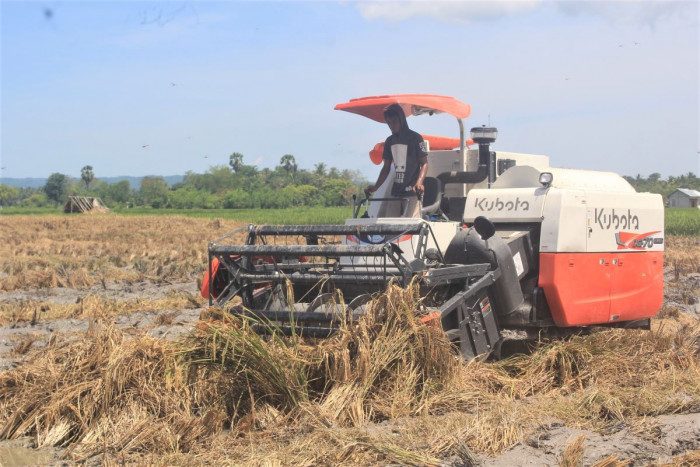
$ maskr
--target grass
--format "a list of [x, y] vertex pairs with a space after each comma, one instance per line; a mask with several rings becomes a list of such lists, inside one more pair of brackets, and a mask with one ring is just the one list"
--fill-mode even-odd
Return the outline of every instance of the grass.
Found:
[[212, 219], [218, 218], [237, 221], [244, 223], [271, 224], [343, 224], [348, 217], [352, 217], [352, 207], [295, 207], [284, 209], [215, 209], [211, 210], [197, 209], [163, 209], [157, 210], [142, 208], [127, 209], [115, 211], [121, 215], [179, 215], [189, 217]]
[[0, 209], [0, 216], [30, 215], [56, 215], [62, 212], [62, 208], [56, 207], [18, 207], [14, 206], [10, 207], [2, 206]]
[[665, 230], [667, 235], [692, 236], [700, 236], [700, 209], [696, 208], [667, 208], [665, 211]]
[[[180, 216], [196, 218], [232, 220], [244, 223], [283, 224], [327, 224], [344, 223], [346, 218], [352, 217], [352, 207], [296, 207], [284, 209], [156, 209], [140, 207], [115, 209], [113, 213], [122, 216]], [[72, 217], [78, 214], [63, 214], [60, 208], [33, 208], [5, 207], [0, 210], [0, 216], [20, 216], [24, 215], [59, 216]]]

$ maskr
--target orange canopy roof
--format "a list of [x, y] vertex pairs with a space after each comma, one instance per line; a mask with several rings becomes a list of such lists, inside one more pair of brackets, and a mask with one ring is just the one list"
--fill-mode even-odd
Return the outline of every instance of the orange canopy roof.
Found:
[[471, 112], [471, 106], [448, 96], [421, 94], [402, 94], [400, 95], [392, 95], [376, 96], [352, 99], [348, 102], [335, 105], [335, 110], [343, 110], [364, 116], [381, 123], [385, 123], [383, 112], [390, 105], [396, 103], [402, 107], [407, 117], [413, 115], [440, 113], [447, 113], [457, 118], [467, 118]]

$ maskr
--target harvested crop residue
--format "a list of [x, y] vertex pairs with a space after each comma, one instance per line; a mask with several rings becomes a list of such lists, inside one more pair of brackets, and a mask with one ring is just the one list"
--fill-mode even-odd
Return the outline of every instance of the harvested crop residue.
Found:
[[[700, 460], [700, 333], [697, 288], [689, 287], [698, 277], [692, 258], [700, 258], [700, 246], [694, 239], [669, 239], [666, 303], [651, 331], [608, 329], [564, 340], [539, 343], [532, 353], [497, 362], [460, 362], [439, 330], [419, 324], [413, 315], [419, 299], [412, 290], [392, 289], [371, 304], [371, 313], [330, 339], [319, 342], [297, 338], [263, 338], [252, 332], [246, 321], [230, 318], [199, 323], [199, 313], [209, 314], [197, 292], [196, 280], [207, 263], [184, 246], [167, 270], [148, 265], [142, 277], [127, 281], [118, 274], [122, 264], [98, 256], [86, 269], [85, 282], [52, 289], [53, 283], [24, 285], [40, 261], [30, 255], [11, 264], [26, 264], [22, 281], [3, 263], [5, 291], [0, 297], [3, 345], [0, 354], [6, 368], [0, 375], [0, 461], [5, 464], [13, 453], [33, 454], [26, 463], [88, 462], [93, 463], [304, 465], [607, 465], [696, 465]], [[213, 228], [210, 221], [174, 218], [183, 237], [192, 238]], [[61, 248], [62, 229], [80, 229], [80, 220], [50, 220], [53, 248]], [[165, 228], [160, 219], [145, 218], [140, 233], [153, 246]], [[116, 243], [133, 223], [105, 216]], [[44, 240], [39, 234], [14, 246], [25, 252]], [[91, 247], [113, 252], [109, 236]], [[44, 218], [12, 218], [11, 222], [38, 222]], [[99, 218], [92, 217], [89, 228], [98, 230]], [[674, 265], [676, 247], [685, 256]], [[71, 239], [100, 234], [76, 233]], [[61, 263], [60, 254], [49, 261]]]

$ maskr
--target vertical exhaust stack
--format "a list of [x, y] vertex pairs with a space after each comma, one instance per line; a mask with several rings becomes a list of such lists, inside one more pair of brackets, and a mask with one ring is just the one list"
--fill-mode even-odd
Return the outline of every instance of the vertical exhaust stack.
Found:
[[[472, 140], [479, 145], [479, 161], [477, 171], [458, 172], [454, 171], [440, 173], [437, 177], [441, 181], [443, 186], [449, 183], [479, 183], [488, 177], [489, 183], [489, 188], [496, 178], [496, 172], [495, 155], [490, 152], [490, 144], [497, 140], [498, 130], [494, 127], [489, 127], [484, 126], [471, 128], [470, 135]], [[462, 132], [460, 137], [463, 138]]]
[[497, 128], [493, 127], [487, 127], [484, 125], [481, 127], [475, 127], [471, 129], [470, 134], [472, 140], [479, 145], [479, 168], [486, 165], [488, 172], [488, 187], [490, 188], [492, 184], [496, 179], [496, 165], [495, 154], [492, 154], [490, 150], [490, 145], [496, 141], [498, 134]]

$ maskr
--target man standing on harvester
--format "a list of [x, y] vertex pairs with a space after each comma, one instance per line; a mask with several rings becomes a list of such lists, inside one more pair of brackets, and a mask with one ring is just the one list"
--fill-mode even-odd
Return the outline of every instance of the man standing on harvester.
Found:
[[394, 161], [395, 167], [394, 181], [391, 192], [391, 197], [406, 198], [407, 202], [400, 217], [421, 217], [421, 199], [424, 191], [423, 182], [428, 169], [427, 148], [422, 136], [418, 133], [409, 129], [403, 109], [397, 104], [392, 104], [384, 112], [384, 118], [392, 133], [385, 141], [383, 156], [384, 163], [376, 183], [367, 187], [365, 191], [368, 196], [375, 191], [384, 183], [390, 172], [391, 165]]

